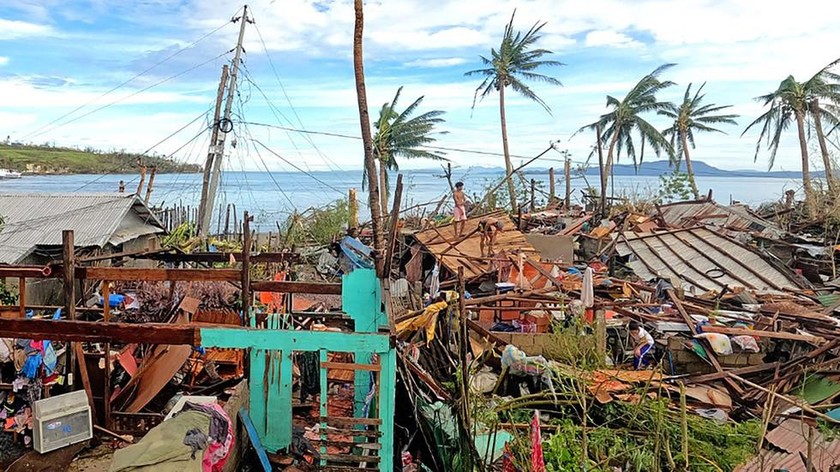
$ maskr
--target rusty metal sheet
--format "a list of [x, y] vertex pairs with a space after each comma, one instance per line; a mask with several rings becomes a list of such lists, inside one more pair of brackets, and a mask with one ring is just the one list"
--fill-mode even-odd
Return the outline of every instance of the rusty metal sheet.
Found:
[[616, 249], [621, 256], [630, 256], [629, 265], [638, 276], [646, 280], [661, 277], [678, 279], [703, 291], [720, 291], [724, 286], [741, 287], [758, 291], [774, 293], [802, 288], [801, 284], [789, 270], [773, 265], [764, 256], [753, 249], [733, 239], [703, 227], [654, 233], [641, 233], [623, 232], [619, 238]]
[[759, 455], [756, 456], [747, 463], [736, 468], [734, 472], [764, 472], [778, 470], [786, 470], [789, 472], [807, 472], [805, 465], [801, 457], [798, 453], [794, 454], [775, 451], [762, 450]]
[[498, 234], [495, 245], [495, 249], [498, 254], [502, 249], [510, 253], [523, 252], [536, 258], [540, 257], [534, 247], [526, 241], [524, 234], [519, 231], [511, 220], [502, 211], [489, 214], [470, 218], [465, 223], [463, 235], [472, 234], [460, 242], [456, 238], [453, 224], [436, 227], [416, 233], [415, 238], [422, 245], [451, 272], [457, 273], [459, 267], [463, 266], [465, 275], [468, 280], [474, 279], [491, 271], [491, 264], [489, 260], [482, 259], [480, 249], [480, 236], [476, 230], [480, 221], [487, 218], [493, 218], [504, 223], [503, 231]]
[[668, 226], [675, 228], [687, 228], [700, 225], [717, 227], [727, 231], [755, 233], [767, 238], [778, 239], [784, 235], [784, 231], [773, 223], [750, 214], [743, 208], [735, 206], [724, 206], [715, 202], [701, 201], [692, 201], [688, 202], [680, 202], [659, 206], [660, 213]]
[[[807, 454], [808, 446], [809, 426], [798, 419], [787, 419], [774, 429], [766, 434], [765, 439], [774, 446], [792, 454]], [[840, 440], [827, 441], [817, 428], [813, 430], [812, 458], [817, 471], [823, 471], [828, 472], [833, 466], [840, 465]]]

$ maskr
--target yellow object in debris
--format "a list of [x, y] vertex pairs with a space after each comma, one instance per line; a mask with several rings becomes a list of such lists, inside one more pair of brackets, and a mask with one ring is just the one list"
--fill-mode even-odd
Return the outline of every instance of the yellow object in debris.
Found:
[[427, 344], [433, 340], [435, 335], [436, 320], [437, 316], [440, 312], [448, 307], [448, 303], [444, 301], [440, 301], [427, 306], [422, 313], [415, 317], [401, 322], [396, 325], [396, 330], [399, 336], [407, 331], [413, 331], [424, 327], [426, 331], [426, 340]]

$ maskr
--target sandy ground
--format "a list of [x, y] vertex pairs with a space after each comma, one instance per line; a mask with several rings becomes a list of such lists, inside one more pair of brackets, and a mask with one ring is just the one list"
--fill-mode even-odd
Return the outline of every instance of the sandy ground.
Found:
[[82, 452], [70, 465], [68, 472], [108, 472], [114, 452], [113, 448], [108, 445], [104, 444], [95, 448]]

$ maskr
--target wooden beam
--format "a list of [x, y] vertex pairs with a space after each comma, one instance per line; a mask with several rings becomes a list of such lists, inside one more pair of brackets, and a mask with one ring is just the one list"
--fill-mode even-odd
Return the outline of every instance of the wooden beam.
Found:
[[[672, 289], [668, 289], [667, 292], [674, 305], [693, 335], [697, 334], [695, 324], [685, 309], [681, 302]], [[718, 360], [716, 355], [707, 340], [704, 344], [710, 362], [718, 373], [723, 373], [724, 371]], [[734, 392], [743, 396], [744, 390], [728, 376], [723, 379], [729, 387], [731, 387]]]
[[102, 267], [81, 267], [76, 270], [76, 278], [85, 279], [120, 281], [229, 281], [241, 281], [241, 271], [234, 269], [181, 269]]
[[60, 277], [63, 273], [59, 270], [53, 270], [53, 267], [48, 268], [45, 266], [11, 266], [0, 266], [0, 278], [14, 277], [16, 278], [20, 277], [33, 278]]
[[253, 303], [252, 294], [250, 287], [250, 259], [252, 239], [251, 234], [250, 223], [254, 218], [245, 210], [243, 221], [243, 250], [241, 255], [242, 259], [241, 276], [242, 319], [242, 325], [245, 326], [250, 323], [251, 309]]
[[697, 375], [679, 376], [686, 384], [695, 384], [706, 383], [724, 378], [729, 374], [744, 375], [763, 372], [775, 369], [780, 364], [777, 362], [733, 369], [720, 373], [716, 373]]
[[[97, 418], [93, 395], [87, 368], [87, 363], [81, 343], [74, 343], [75, 354], [78, 364], [80, 377], [86, 394], [87, 395], [93, 418]], [[106, 398], [105, 403], [109, 403]]]
[[[232, 256], [236, 262], [242, 261], [242, 253], [215, 252], [202, 252], [189, 254], [171, 253], [156, 253], [140, 254], [130, 257], [155, 260], [165, 262], [225, 263], [230, 261]], [[291, 252], [282, 252], [278, 253], [266, 253], [252, 254], [250, 257], [250, 263], [269, 263], [298, 262], [300, 259], [300, 254]]]
[[[63, 313], [67, 319], [75, 321], [76, 317], [75, 284], [75, 255], [74, 234], [72, 230], [65, 230], [62, 232], [63, 254], [63, 291], [65, 308]], [[75, 354], [72, 342], [68, 343], [65, 356], [65, 372], [67, 380], [67, 385], [72, 388], [74, 381], [74, 373], [75, 369], [74, 358]]]
[[82, 342], [103, 342], [187, 345], [197, 346], [201, 344], [200, 332], [199, 328], [194, 326], [153, 323], [134, 324], [128, 323], [107, 323], [80, 321], [34, 319], [23, 320], [19, 319], [0, 319], [0, 330], [4, 337], [43, 340]]
[[342, 284], [338, 283], [305, 282], [289, 281], [262, 281], [260, 282], [251, 282], [251, 289], [254, 291], [262, 292], [295, 293], [324, 294], [340, 295], [342, 292]]
[[705, 325], [701, 328], [703, 332], [717, 333], [735, 336], [739, 336], [744, 335], [749, 336], [798, 341], [802, 341], [818, 345], [827, 341], [824, 338], [816, 336], [801, 335], [785, 332], [776, 332], [760, 330], [733, 328], [710, 325]]

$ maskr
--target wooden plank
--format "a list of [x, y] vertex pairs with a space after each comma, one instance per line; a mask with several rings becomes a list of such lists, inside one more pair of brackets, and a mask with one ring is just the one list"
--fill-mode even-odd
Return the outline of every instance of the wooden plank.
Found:
[[[322, 441], [329, 447], [351, 447], [364, 449], [371, 450], [381, 450], [381, 445], [377, 443], [358, 442], [350, 441], [332, 440]], [[314, 445], [319, 446], [323, 442], [319, 439], [309, 440]]]
[[780, 365], [777, 361], [773, 363], [763, 364], [759, 365], [733, 369], [720, 373], [715, 373], [698, 375], [678, 376], [687, 384], [698, 383], [706, 383], [724, 378], [729, 374], [742, 375], [753, 374], [775, 369], [776, 367]]
[[360, 425], [377, 426], [382, 424], [382, 420], [377, 418], [359, 418], [345, 417], [323, 416], [320, 419], [321, 423], [343, 425]]
[[717, 333], [735, 336], [740, 336], [744, 335], [749, 336], [798, 341], [802, 341], [818, 345], [827, 341], [824, 338], [816, 336], [801, 335], [784, 332], [776, 332], [760, 330], [744, 329], [724, 327], [709, 325], [705, 325], [701, 328], [703, 332]]
[[199, 338], [205, 347], [233, 348], [253, 348], [273, 350], [279, 350], [290, 349], [308, 351], [323, 350], [335, 352], [353, 352], [357, 351], [383, 353], [390, 349], [390, 338], [386, 335], [367, 333], [328, 332], [273, 330], [242, 328], [214, 327], [200, 327], [201, 334]]
[[0, 319], [0, 330], [4, 337], [58, 341], [131, 343], [188, 345], [197, 346], [201, 344], [200, 329], [193, 326], [152, 323], [137, 324], [123, 323], [105, 323], [81, 321], [34, 319]]
[[251, 290], [262, 292], [293, 293], [324, 294], [339, 295], [342, 293], [342, 284], [337, 283], [304, 282], [292, 281], [260, 281], [251, 283]]
[[234, 269], [180, 269], [146, 268], [104, 267], [81, 267], [76, 270], [75, 278], [84, 279], [119, 281], [135, 281], [140, 280], [149, 281], [241, 281], [241, 271]]
[[379, 365], [367, 364], [350, 363], [332, 362], [325, 362], [321, 367], [328, 369], [351, 370], [356, 370], [373, 371], [378, 372], [381, 370]]
[[[83, 387], [88, 398], [89, 406], [90, 404], [92, 418], [97, 418], [95, 408], [93, 395], [87, 368], [87, 364], [82, 346], [80, 343], [74, 343], [73, 346], [75, 350], [75, 354], [78, 364], [79, 372]], [[105, 401], [106, 405], [109, 402]]]
[[26, 316], [26, 277], [19, 277], [19, 317], [23, 320]]
[[243, 408], [239, 410], [239, 416], [245, 428], [252, 445], [257, 453], [257, 456], [264, 472], [272, 472], [272, 467], [265, 449], [262, 447], [259, 436], [247, 410]]
[[[697, 335], [695, 324], [685, 309], [678, 297], [674, 293], [673, 289], [669, 289], [667, 292], [674, 305], [693, 335]], [[718, 373], [723, 373], [724, 371], [709, 343], [705, 341], [704, 345], [705, 345], [708, 358], [712, 365]], [[727, 376], [723, 380], [734, 392], [740, 395], [743, 395], [744, 391], [737, 383], [733, 381], [731, 377]]]
[[[22, 266], [0, 266], [0, 278], [17, 278], [21, 277], [30, 278], [45, 278], [49, 277], [54, 278], [61, 277], [63, 272], [60, 268], [52, 269], [53, 268], [48, 269], [44, 266]], [[49, 276], [44, 273], [49, 271]]]
[[322, 454], [321, 457], [322, 462], [327, 461], [327, 462], [350, 463], [354, 463], [369, 462], [376, 463], [380, 462], [380, 457], [376, 456], [367, 456], [344, 454]]
[[[203, 252], [199, 253], [184, 254], [174, 253], [140, 254], [131, 257], [169, 262], [226, 263], [230, 261], [232, 256], [236, 262], [242, 261], [242, 253], [214, 252]], [[269, 263], [298, 262], [301, 254], [289, 252], [282, 252], [280, 253], [266, 253], [252, 254], [250, 257], [250, 263]]]
[[[383, 433], [379, 430], [369, 430], [346, 428], [339, 428], [329, 427], [324, 430], [324, 434], [329, 435], [353, 436], [358, 437], [374, 438], [378, 438], [382, 437]], [[320, 442], [320, 439], [316, 440]]]

